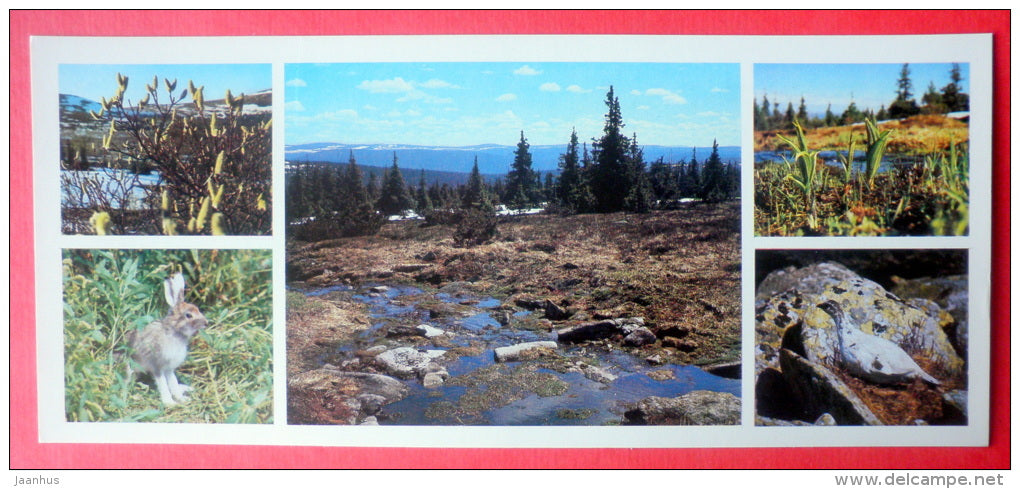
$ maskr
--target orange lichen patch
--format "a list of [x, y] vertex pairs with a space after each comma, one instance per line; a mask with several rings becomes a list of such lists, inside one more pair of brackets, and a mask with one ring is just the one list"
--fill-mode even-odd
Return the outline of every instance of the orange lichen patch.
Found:
[[839, 376], [846, 384], [885, 425], [912, 425], [917, 420], [931, 421], [940, 419], [943, 415], [942, 409], [943, 405], [941, 395], [937, 389], [917, 380], [909, 384], [886, 386], [880, 386], [869, 383], [840, 371]]

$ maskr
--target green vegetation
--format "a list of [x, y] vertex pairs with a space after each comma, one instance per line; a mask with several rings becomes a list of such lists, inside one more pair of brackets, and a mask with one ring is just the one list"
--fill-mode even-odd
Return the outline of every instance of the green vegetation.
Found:
[[835, 236], [918, 235], [964, 235], [968, 232], [969, 214], [969, 164], [965, 143], [949, 143], [949, 148], [918, 155], [922, 163], [893, 165], [885, 171], [879, 171], [888, 147], [898, 137], [891, 129], [881, 129], [870, 119], [865, 125], [864, 167], [857, 170], [852, 163], [857, 150], [857, 139], [851, 127], [847, 129], [845, 150], [839, 152], [840, 169], [829, 167], [818, 159], [819, 148], [811, 149], [811, 140], [797, 124], [798, 138], [778, 137], [794, 154], [795, 164], [765, 164], [755, 169], [755, 233], [762, 236], [828, 235]]
[[[877, 113], [870, 109], [860, 110], [853, 101], [838, 119], [828, 108], [824, 118], [808, 119], [802, 96], [800, 109], [795, 115], [791, 104], [786, 116], [779, 114], [777, 103], [770, 113], [767, 95], [760, 106], [755, 100], [755, 151], [788, 151], [793, 160], [782, 154], [784, 164], [764, 163], [755, 168], [755, 233], [761, 236], [788, 236], [965, 235], [969, 229], [969, 165], [966, 148], [969, 137], [967, 123], [943, 116], [946, 112], [969, 110], [968, 96], [960, 90], [961, 74], [959, 64], [954, 64], [950, 74], [951, 82], [939, 91], [931, 84], [920, 105], [914, 100], [909, 65], [903, 64], [896, 82], [896, 96], [887, 109], [883, 106]], [[839, 167], [828, 166], [818, 156], [824, 151], [835, 152]], [[854, 166], [860, 148], [865, 159], [861, 168]], [[888, 164], [888, 156], [907, 163]], [[900, 119], [881, 123], [876, 121], [887, 118]], [[864, 135], [857, 133], [863, 124]]]
[[[63, 257], [63, 283], [65, 411], [67, 421], [135, 421], [213, 423], [272, 423], [272, 333], [271, 252], [258, 250], [66, 250]], [[165, 316], [167, 307], [163, 297], [162, 279], [175, 269], [181, 269], [187, 279], [186, 301], [197, 305], [209, 321], [209, 326], [192, 339], [187, 358], [176, 373], [181, 382], [193, 387], [190, 401], [165, 409], [148, 375], [127, 375], [128, 360], [114, 354], [125, 345], [125, 332], [136, 330]]]

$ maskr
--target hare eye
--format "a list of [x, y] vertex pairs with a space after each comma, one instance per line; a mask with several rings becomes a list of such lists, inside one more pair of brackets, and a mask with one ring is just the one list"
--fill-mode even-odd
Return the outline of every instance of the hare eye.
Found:
[[187, 319], [191, 319], [192, 317], [192, 313], [189, 312], [185, 314], [185, 315]]

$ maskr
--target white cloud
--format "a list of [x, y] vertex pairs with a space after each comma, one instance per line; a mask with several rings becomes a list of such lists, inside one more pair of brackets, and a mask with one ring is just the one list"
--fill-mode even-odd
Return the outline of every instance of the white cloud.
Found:
[[306, 87], [307, 83], [303, 80], [299, 78], [295, 78], [286, 82], [285, 86], [296, 87]]
[[712, 93], [728, 93], [729, 91], [730, 90], [718, 87], [713, 87], [711, 90]]
[[516, 75], [530, 76], [539, 74], [543, 72], [535, 69], [527, 65], [524, 65], [512, 72]]
[[367, 104], [363, 106], [363, 109], [370, 111], [378, 110], [378, 108], [372, 105]]
[[452, 89], [461, 88], [456, 85], [439, 79], [431, 79], [423, 83], [419, 84], [420, 87], [433, 89], [438, 88], [450, 88]]
[[306, 110], [302, 103], [299, 101], [293, 101], [285, 103], [285, 110], [289, 112], [300, 112]]
[[557, 92], [561, 90], [560, 85], [554, 82], [547, 82], [540, 85], [539, 90], [549, 92]]
[[650, 108], [650, 106], [646, 105], [641, 105], [636, 108], [639, 110], [649, 110]]
[[403, 93], [415, 91], [412, 83], [406, 81], [400, 77], [387, 80], [363, 80], [356, 88], [368, 91], [372, 93]]
[[321, 114], [321, 117], [330, 120], [349, 120], [358, 118], [358, 111], [351, 109], [343, 109], [338, 111]]
[[517, 99], [516, 95], [512, 93], [507, 93], [502, 95], [501, 95], [495, 99], [496, 101], [503, 102], [512, 101]]
[[575, 84], [574, 84], [567, 86], [566, 91], [574, 93], [586, 93], [592, 91], [589, 89], [585, 89]]
[[657, 96], [661, 97], [664, 102], [672, 104], [686, 104], [687, 102], [685, 98], [676, 93], [666, 89], [660, 88], [652, 88], [645, 91], [645, 95]]
[[636, 90], [631, 90], [630, 94], [632, 95], [639, 96], [643, 93], [639, 90], [634, 89]]

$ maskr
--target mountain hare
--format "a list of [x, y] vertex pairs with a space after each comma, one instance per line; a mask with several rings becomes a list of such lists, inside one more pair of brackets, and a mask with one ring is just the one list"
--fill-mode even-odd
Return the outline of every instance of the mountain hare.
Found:
[[207, 326], [207, 320], [196, 306], [184, 301], [185, 280], [181, 273], [176, 273], [164, 280], [165, 298], [170, 307], [167, 317], [149, 324], [144, 329], [131, 331], [126, 334], [127, 342], [131, 349], [131, 357], [143, 370], [151, 375], [158, 389], [163, 404], [167, 406], [188, 400], [186, 393], [192, 388], [178, 383], [175, 371], [186, 358], [191, 337]]

